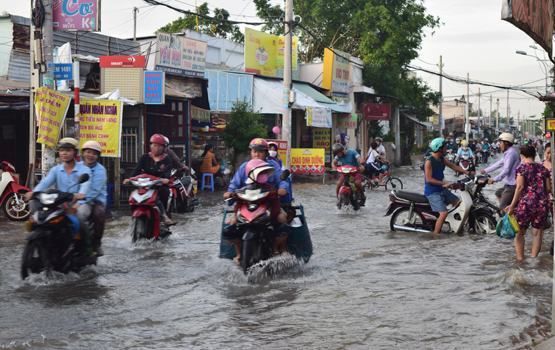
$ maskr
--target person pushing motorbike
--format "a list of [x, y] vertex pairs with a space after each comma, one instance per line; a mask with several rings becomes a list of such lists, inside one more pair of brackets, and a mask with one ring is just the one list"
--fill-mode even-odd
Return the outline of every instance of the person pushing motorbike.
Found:
[[436, 222], [434, 230], [434, 234], [440, 234], [444, 222], [448, 215], [447, 206], [449, 204], [456, 206], [461, 200], [449, 190], [451, 183], [444, 180], [444, 170], [446, 166], [460, 173], [469, 174], [469, 172], [444, 158], [444, 154], [446, 151], [446, 143], [444, 138], [434, 138], [431, 142], [429, 147], [432, 153], [426, 160], [424, 165], [425, 177], [425, 185], [424, 194], [427, 198], [433, 211], [438, 212], [439, 216]]

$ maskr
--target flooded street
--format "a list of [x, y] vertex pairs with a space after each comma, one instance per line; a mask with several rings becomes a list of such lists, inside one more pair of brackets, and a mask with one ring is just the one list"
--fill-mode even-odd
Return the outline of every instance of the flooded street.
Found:
[[[0, 250], [0, 348], [15, 349], [225, 349], [277, 349], [296, 348], [319, 349], [509, 349], [529, 348], [549, 331], [551, 310], [552, 260], [547, 247], [553, 236], [547, 232], [539, 259], [529, 259], [521, 266], [515, 265], [512, 241], [499, 239], [496, 235], [483, 237], [445, 235], [438, 239], [426, 234], [389, 232], [389, 218], [384, 216], [389, 200], [384, 188], [367, 192], [368, 202], [357, 214], [336, 210], [333, 184], [306, 183], [295, 185], [295, 199], [304, 205], [314, 245], [314, 254], [308, 264], [291, 268], [277, 276], [250, 283], [233, 262], [217, 258], [223, 205], [203, 205], [192, 214], [176, 215], [180, 222], [166, 242], [132, 244], [129, 232], [130, 217], [125, 216], [109, 222], [104, 241], [105, 255], [96, 267], [87, 269], [80, 274], [58, 275], [51, 281], [43, 275], [34, 276], [26, 283], [19, 278], [19, 264], [25, 236], [20, 225], [1, 220]], [[397, 172], [409, 190], [422, 191], [422, 171], [404, 169]]]

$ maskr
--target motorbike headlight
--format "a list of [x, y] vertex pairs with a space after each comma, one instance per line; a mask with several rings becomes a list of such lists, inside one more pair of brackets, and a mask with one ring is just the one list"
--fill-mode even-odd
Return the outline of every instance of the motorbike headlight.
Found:
[[56, 193], [49, 194], [45, 193], [41, 193], [39, 196], [39, 200], [42, 204], [47, 205], [51, 205], [55, 202], [58, 197], [58, 194]]

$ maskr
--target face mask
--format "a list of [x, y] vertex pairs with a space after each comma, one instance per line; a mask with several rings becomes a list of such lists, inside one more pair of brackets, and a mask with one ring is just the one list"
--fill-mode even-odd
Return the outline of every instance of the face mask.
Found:
[[277, 151], [270, 150], [269, 152], [269, 156], [275, 158], [277, 155]]

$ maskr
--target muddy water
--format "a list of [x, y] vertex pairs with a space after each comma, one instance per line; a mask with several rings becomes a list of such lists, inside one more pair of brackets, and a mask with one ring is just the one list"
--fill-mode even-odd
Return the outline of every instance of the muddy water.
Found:
[[[389, 197], [383, 189], [368, 193], [368, 204], [357, 213], [339, 212], [334, 206], [334, 186], [311, 183], [296, 185], [296, 199], [305, 205], [315, 250], [312, 260], [304, 266], [283, 259], [274, 263], [286, 266], [279, 275], [249, 283], [233, 262], [217, 258], [222, 205], [205, 205], [192, 214], [180, 216], [180, 224], [166, 242], [131, 244], [128, 217], [122, 217], [109, 223], [104, 243], [105, 255], [96, 267], [87, 269], [80, 274], [56, 275], [52, 280], [38, 274], [26, 282], [20, 282], [18, 269], [24, 238], [19, 225], [0, 221], [0, 335], [0, 348], [17, 349], [114, 349], [260, 349], [308, 348], [313, 349], [496, 349], [526, 348], [548, 332], [551, 306], [552, 260], [546, 253], [519, 266], [513, 263], [512, 243], [495, 237], [445, 236], [439, 239], [426, 234], [390, 233], [388, 218], [383, 217]], [[407, 188], [421, 190], [421, 172], [417, 170], [399, 171]], [[547, 234], [544, 240], [550, 243], [553, 235]]]

